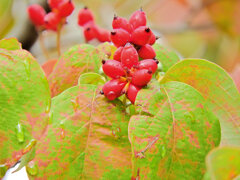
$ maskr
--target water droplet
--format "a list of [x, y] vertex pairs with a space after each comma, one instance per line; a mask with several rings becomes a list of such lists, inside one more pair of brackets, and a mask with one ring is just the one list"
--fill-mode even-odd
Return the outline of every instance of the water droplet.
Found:
[[24, 135], [23, 126], [19, 123], [18, 123], [16, 128], [17, 130], [17, 139], [19, 143], [23, 143], [24, 141]]
[[53, 113], [54, 112], [50, 111], [49, 116], [49, 124], [52, 124], [53, 120]]
[[38, 167], [36, 163], [34, 161], [31, 161], [27, 164], [26, 168], [27, 172], [31, 175], [33, 176], [37, 175], [38, 171]]
[[165, 157], [166, 153], [166, 147], [163, 145], [161, 148], [161, 156], [162, 158]]
[[63, 123], [60, 123], [60, 128], [61, 126], [60, 131], [61, 129], [60, 135], [63, 140], [65, 138], [65, 134], [64, 125]]
[[65, 133], [64, 129], [61, 128], [61, 138], [64, 139], [65, 137]]
[[28, 152], [36, 145], [37, 141], [34, 139], [32, 139], [23, 150], [22, 153], [22, 154], [26, 154]]
[[51, 99], [47, 99], [46, 102], [46, 107], [45, 112], [48, 113], [50, 112], [51, 106]]
[[191, 112], [189, 112], [189, 114], [184, 115], [184, 117], [186, 120], [192, 122], [190, 123], [195, 123], [196, 122], [194, 116], [195, 115]]
[[112, 135], [115, 136], [116, 136], [116, 134], [115, 130], [112, 130]]
[[2, 178], [4, 176], [8, 169], [7, 165], [4, 164], [0, 164], [0, 178]]
[[24, 62], [25, 71], [27, 76], [27, 80], [31, 79], [30, 78], [30, 63], [28, 59], [26, 59], [22, 62]]
[[118, 127], [116, 128], [117, 132], [121, 132], [121, 129]]
[[79, 107], [78, 101], [77, 97], [76, 99], [72, 99], [71, 101], [73, 106], [74, 111], [76, 112]]

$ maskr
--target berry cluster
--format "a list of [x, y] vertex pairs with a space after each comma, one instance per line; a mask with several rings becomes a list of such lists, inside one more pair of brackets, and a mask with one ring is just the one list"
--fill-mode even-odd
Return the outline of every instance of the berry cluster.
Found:
[[71, 0], [48, 0], [48, 3], [51, 9], [51, 12], [47, 13], [45, 11], [40, 5], [36, 4], [30, 5], [28, 8], [28, 13], [31, 20], [35, 26], [39, 29], [45, 29], [50, 30], [57, 31], [58, 27], [65, 23], [66, 21], [66, 17], [70, 15], [73, 11], [74, 10], [74, 6]]
[[86, 42], [90, 41], [91, 40], [96, 39], [101, 42], [104, 42], [109, 41], [110, 43], [110, 32], [107, 30], [99, 27], [95, 22], [94, 16], [92, 12], [86, 7], [85, 7], [79, 11], [78, 18], [78, 25], [82, 27], [83, 27], [83, 31]]
[[113, 60], [102, 61], [103, 65], [102, 66], [104, 73], [112, 79], [105, 84], [102, 89], [101, 94], [104, 94], [109, 100], [113, 100], [122, 95], [125, 94], [128, 99], [134, 104], [138, 92], [142, 87], [146, 86], [151, 79], [153, 74], [157, 70], [158, 66], [158, 62], [155, 58], [156, 54], [154, 50], [151, 45], [155, 44], [156, 38], [152, 32], [149, 27], [146, 26], [146, 15], [141, 9], [132, 14], [129, 21], [123, 18], [115, 16], [112, 23], [113, 29], [114, 29], [111, 33], [111, 39], [115, 46], [119, 47], [114, 54]]

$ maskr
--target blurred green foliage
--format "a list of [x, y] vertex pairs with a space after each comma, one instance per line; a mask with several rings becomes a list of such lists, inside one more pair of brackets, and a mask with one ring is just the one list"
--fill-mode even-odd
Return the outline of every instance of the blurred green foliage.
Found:
[[1, 0], [0, 3], [0, 25], [1, 23], [0, 30], [0, 39], [4, 37], [5, 33], [6, 34], [13, 24], [13, 19], [11, 14], [12, 0]]

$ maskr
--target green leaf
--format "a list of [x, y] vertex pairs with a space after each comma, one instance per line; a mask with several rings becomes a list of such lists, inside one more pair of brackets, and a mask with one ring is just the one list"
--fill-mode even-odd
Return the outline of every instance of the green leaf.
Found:
[[207, 107], [204, 103], [203, 105], [204, 99], [200, 93], [190, 86], [179, 82], [170, 82], [161, 86], [161, 89], [146, 89], [139, 92], [138, 96], [142, 96], [146, 99], [140, 105], [139, 98], [136, 102], [138, 106], [141, 105], [143, 112], [149, 107], [148, 115], [136, 115], [131, 117], [129, 124], [129, 136], [132, 147], [133, 178], [142, 179], [201, 179], [205, 170], [205, 157], [210, 150], [219, 144], [220, 138], [220, 128], [218, 120], [213, 114], [208, 111]]
[[183, 82], [190, 85], [200, 92], [205, 99], [208, 104], [211, 111], [219, 118], [221, 126], [221, 145], [240, 145], [240, 96], [238, 91], [233, 81], [228, 74], [221, 68], [215, 64], [205, 60], [197, 59], [185, 59], [175, 65], [166, 73], [164, 77], [160, 83], [163, 84], [172, 81], [176, 81]]
[[0, 40], [0, 49], [13, 50], [21, 50], [22, 48], [21, 42], [20, 44], [16, 38], [10, 38], [8, 39], [4, 39]]
[[78, 82], [79, 86], [81, 84], [88, 84], [99, 85], [103, 85], [106, 81], [106, 79], [102, 76], [96, 73], [86, 73], [82, 74], [79, 78]]
[[1, 74], [0, 79], [0, 116], [1, 114], [0, 123], [0, 165], [10, 167], [16, 163], [24, 154], [31, 150], [25, 148], [32, 139], [38, 140], [42, 135], [48, 123], [50, 106], [51, 101], [50, 92], [47, 80], [40, 66], [30, 53], [24, 50], [9, 51], [4, 49], [0, 49], [0, 70]]
[[81, 74], [89, 72], [98, 72], [101, 65], [102, 58], [104, 54], [105, 53], [101, 52], [93, 46], [86, 44], [82, 44], [84, 45], [77, 45], [71, 48], [66, 52], [62, 55], [59, 61], [56, 65], [53, 71], [49, 77], [49, 82], [52, 95], [53, 96], [55, 96], [60, 93], [72, 86], [77, 85], [79, 77]]
[[117, 48], [112, 44], [108, 43], [110, 42], [104, 42], [106, 43], [101, 43], [101, 44], [97, 46], [97, 48], [100, 52], [104, 52], [105, 55], [101, 58], [104, 59], [113, 59], [113, 56]]
[[111, 102], [99, 93], [100, 90], [94, 85], [85, 85], [76, 86], [68, 89], [53, 99], [51, 112], [52, 124], [49, 125], [48, 130], [37, 145], [36, 155], [34, 160], [33, 160], [38, 167], [38, 174], [32, 177], [29, 173], [30, 178], [44, 178], [48, 177], [52, 179], [130, 179], [131, 173], [131, 148], [128, 139], [128, 122], [129, 118], [124, 112], [122, 104], [118, 101]]
[[180, 59], [178, 55], [173, 51], [166, 48], [161, 45], [156, 43], [156, 44], [153, 45], [153, 47], [156, 53], [156, 59], [158, 59], [162, 65], [162, 71], [165, 72], [172, 66], [177, 63], [177, 62], [181, 60]]
[[219, 147], [210, 152], [207, 157], [206, 160], [207, 167], [208, 173], [211, 178], [211, 179], [224, 180], [228, 180], [232, 179], [236, 180], [240, 178], [240, 148], [238, 147]]

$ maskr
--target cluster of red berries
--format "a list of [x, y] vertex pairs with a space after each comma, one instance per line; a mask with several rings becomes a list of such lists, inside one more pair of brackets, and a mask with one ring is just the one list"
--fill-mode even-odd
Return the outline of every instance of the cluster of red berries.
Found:
[[93, 13], [86, 7], [85, 7], [79, 11], [78, 16], [78, 25], [82, 27], [83, 27], [83, 31], [86, 42], [90, 41], [91, 40], [96, 39], [100, 42], [106, 42], [106, 41], [110, 42], [110, 32], [107, 30], [103, 28], [101, 28], [95, 23], [95, 19]]
[[74, 6], [71, 0], [48, 0], [48, 3], [51, 9], [51, 12], [47, 13], [45, 11], [40, 5], [36, 4], [30, 5], [28, 8], [28, 13], [31, 20], [35, 26], [39, 29], [45, 29], [50, 30], [57, 31], [58, 27], [66, 22], [66, 17], [70, 15], [73, 11], [74, 10]]
[[[138, 92], [142, 87], [146, 86], [151, 79], [153, 74], [157, 70], [159, 62], [155, 59], [156, 54], [154, 50], [151, 45], [155, 44], [156, 38], [152, 31], [146, 25], [146, 15], [141, 9], [132, 14], [129, 21], [123, 18], [115, 16], [112, 23], [113, 29], [114, 29], [111, 33], [111, 39], [114, 45], [118, 47], [114, 55], [113, 60], [102, 61], [103, 65], [102, 68], [105, 74], [113, 79], [109, 81], [103, 86], [101, 93], [105, 95], [109, 100], [113, 100], [122, 95], [125, 94], [128, 99], [134, 104]], [[139, 56], [143, 60], [139, 61]]]

